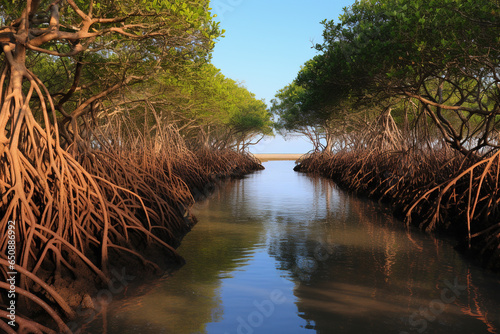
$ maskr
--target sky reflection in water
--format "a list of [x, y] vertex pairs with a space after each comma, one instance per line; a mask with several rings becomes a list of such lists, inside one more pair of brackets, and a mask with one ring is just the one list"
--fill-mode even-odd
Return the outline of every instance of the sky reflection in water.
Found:
[[[384, 209], [375, 203], [353, 197], [337, 189], [331, 181], [293, 172], [294, 161], [273, 161], [265, 163], [266, 170], [226, 183], [208, 199], [196, 205], [193, 211], [200, 222], [185, 238], [179, 250], [188, 263], [171, 277], [163, 279], [144, 295], [125, 299], [112, 304], [108, 313], [108, 334], [144, 333], [228, 333], [424, 333], [498, 333], [500, 328], [500, 293], [498, 277], [466, 263], [449, 244], [417, 232], [408, 232]], [[102, 323], [96, 322], [89, 330], [96, 331]]]

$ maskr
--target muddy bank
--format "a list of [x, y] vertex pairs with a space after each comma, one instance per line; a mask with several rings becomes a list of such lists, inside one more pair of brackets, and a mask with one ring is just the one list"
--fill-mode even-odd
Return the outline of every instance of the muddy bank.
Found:
[[306, 156], [295, 166], [294, 171], [309, 173], [315, 173], [334, 180], [343, 189], [389, 204], [392, 208], [395, 215], [402, 219], [407, 225], [415, 226], [422, 230], [453, 238], [456, 242], [456, 248], [482, 266], [495, 271], [500, 270], [500, 220], [499, 157], [497, 153], [480, 160], [472, 160], [447, 150], [426, 151], [386, 152], [374, 150], [342, 152], [335, 154], [317, 153]]

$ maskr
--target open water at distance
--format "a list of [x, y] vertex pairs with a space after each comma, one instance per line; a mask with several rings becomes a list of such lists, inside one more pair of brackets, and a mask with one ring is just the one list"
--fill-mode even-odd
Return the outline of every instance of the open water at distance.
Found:
[[[500, 277], [478, 268], [462, 259], [449, 243], [406, 228], [376, 203], [354, 197], [339, 189], [329, 180], [293, 172], [294, 161], [271, 161], [264, 164], [266, 170], [249, 175], [244, 179], [227, 182], [207, 199], [195, 205], [193, 211], [199, 222], [184, 239], [179, 251], [188, 263], [170, 277], [160, 280], [143, 295], [124, 299], [112, 304], [107, 313], [107, 333], [115, 334], [144, 333], [206, 334], [300, 333], [500, 333]], [[97, 332], [99, 325], [88, 330]]]

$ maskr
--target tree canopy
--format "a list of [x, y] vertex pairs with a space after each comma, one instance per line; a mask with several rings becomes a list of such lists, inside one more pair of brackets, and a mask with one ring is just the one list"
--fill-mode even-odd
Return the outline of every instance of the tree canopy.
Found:
[[337, 24], [332, 20], [324, 20], [324, 42], [315, 46], [320, 53], [309, 61], [299, 73], [293, 84], [299, 86], [303, 92], [291, 108], [288, 101], [281, 100], [281, 105], [288, 115], [295, 114], [299, 105], [302, 114], [314, 115], [312, 119], [323, 119], [337, 110], [340, 105], [348, 105], [351, 110], [359, 109], [363, 106], [393, 104], [395, 98], [412, 99], [423, 106], [421, 110], [430, 117], [450, 146], [465, 154], [482, 152], [498, 148], [496, 129], [500, 110], [499, 83], [500, 38], [498, 33], [500, 12], [498, 3], [494, 1], [443, 0], [425, 1], [392, 0], [388, 1], [362, 0], [344, 10]]
[[[54, 282], [54, 276], [82, 277], [90, 282], [108, 283], [110, 259], [139, 259], [144, 266], [158, 268], [155, 263], [145, 259], [144, 248], [157, 247], [176, 260], [181, 260], [174, 247], [180, 235], [190, 228], [188, 208], [193, 200], [193, 189], [205, 186], [216, 175], [226, 176], [262, 167], [248, 155], [238, 154], [231, 149], [245, 150], [254, 137], [270, 133], [271, 120], [266, 105], [241, 85], [223, 76], [210, 62], [214, 44], [223, 33], [210, 11], [208, 0], [142, 0], [138, 1], [84, 0], [17, 0], [0, 2], [0, 229], [6, 231], [10, 220], [16, 222], [17, 256], [16, 268], [22, 275], [18, 287], [25, 290], [28, 309], [18, 312], [30, 316], [41, 295], [57, 304], [46, 307], [61, 333], [71, 331], [52, 306], [70, 318], [75, 314], [65, 299], [44, 282]], [[20, 316], [20, 332], [53, 332]], [[1, 238], [0, 248], [6, 249], [8, 238]], [[0, 258], [3, 267], [7, 262], [4, 253]], [[0, 302], [5, 304], [5, 294], [0, 294]]]

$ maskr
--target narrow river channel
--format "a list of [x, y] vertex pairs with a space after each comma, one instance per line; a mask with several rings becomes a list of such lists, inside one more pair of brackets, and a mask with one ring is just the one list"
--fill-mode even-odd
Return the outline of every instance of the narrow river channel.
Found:
[[[171, 276], [161, 280], [141, 296], [128, 298], [112, 303], [107, 313], [107, 333], [115, 334], [144, 333], [206, 333], [210, 334], [299, 333], [500, 333], [500, 276], [483, 270], [465, 261], [452, 247], [451, 243], [433, 238], [418, 231], [408, 231], [382, 207], [374, 202], [357, 198], [340, 190], [329, 180], [293, 172], [294, 161], [272, 161], [264, 163], [266, 170], [224, 184], [209, 198], [195, 205], [193, 211], [200, 222], [184, 239], [179, 251], [188, 263]], [[102, 326], [102, 321], [95, 324], [94, 330]]]

